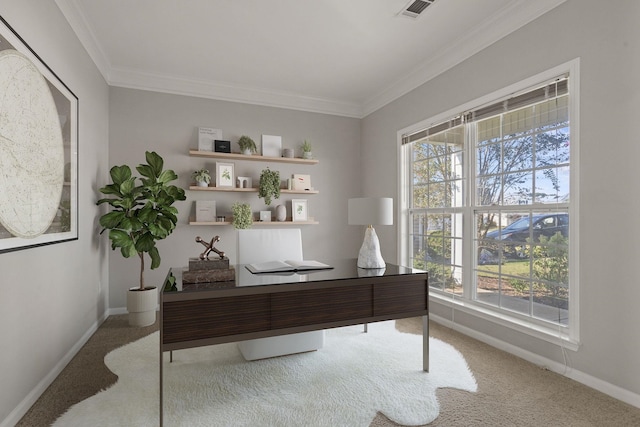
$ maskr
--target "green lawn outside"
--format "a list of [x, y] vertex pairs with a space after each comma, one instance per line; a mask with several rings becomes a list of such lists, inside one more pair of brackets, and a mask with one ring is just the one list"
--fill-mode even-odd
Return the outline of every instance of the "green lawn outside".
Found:
[[[507, 262], [501, 266], [501, 273], [508, 275], [524, 277], [529, 277], [530, 271], [530, 264], [528, 258], [527, 260], [517, 261], [511, 261]], [[478, 266], [478, 271], [487, 271], [493, 273], [498, 273], [500, 265], [484, 265]]]

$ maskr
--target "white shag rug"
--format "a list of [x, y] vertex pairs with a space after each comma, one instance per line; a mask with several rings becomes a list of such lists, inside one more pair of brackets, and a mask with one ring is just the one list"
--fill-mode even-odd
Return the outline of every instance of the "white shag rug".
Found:
[[[318, 351], [251, 362], [244, 361], [235, 343], [175, 351], [173, 363], [165, 365], [164, 425], [169, 427], [232, 426], [369, 426], [378, 411], [397, 423], [405, 425], [427, 424], [438, 417], [439, 406], [435, 393], [437, 388], [447, 387], [476, 392], [477, 384], [462, 355], [451, 345], [430, 337], [430, 373], [422, 372], [422, 336], [398, 332], [393, 321], [368, 324], [369, 332], [364, 334], [362, 325], [326, 330], [325, 347]], [[157, 426], [159, 414], [159, 367], [158, 363], [159, 337], [157, 332], [111, 352], [105, 358], [105, 364], [120, 378], [113, 386], [75, 405], [55, 422], [56, 427], [83, 426]]]

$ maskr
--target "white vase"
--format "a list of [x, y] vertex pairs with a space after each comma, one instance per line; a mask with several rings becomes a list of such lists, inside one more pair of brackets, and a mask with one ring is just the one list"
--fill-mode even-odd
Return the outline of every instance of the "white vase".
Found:
[[275, 209], [275, 214], [276, 220], [281, 222], [286, 220], [286, 209], [285, 205], [277, 205]]
[[243, 149], [243, 154], [246, 155], [252, 155], [252, 153], [251, 149], [245, 149], [244, 151]]
[[156, 319], [156, 311], [158, 303], [158, 291], [156, 287], [148, 287], [143, 290], [139, 290], [139, 287], [130, 288], [127, 294], [127, 309], [129, 313], [129, 326], [148, 326], [153, 324]]
[[208, 187], [209, 184], [207, 182], [203, 181], [197, 181], [197, 186], [200, 187]]
[[306, 159], [312, 159], [313, 157], [313, 153], [309, 151], [305, 151], [304, 153], [303, 151], [303, 158]]

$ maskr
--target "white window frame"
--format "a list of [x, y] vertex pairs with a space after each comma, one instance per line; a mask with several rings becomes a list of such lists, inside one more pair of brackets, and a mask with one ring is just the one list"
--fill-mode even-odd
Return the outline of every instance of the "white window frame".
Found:
[[[563, 348], [577, 350], [580, 344], [579, 241], [580, 218], [578, 213], [580, 204], [579, 177], [580, 117], [579, 112], [580, 58], [568, 62], [486, 95], [400, 130], [397, 133], [397, 154], [399, 175], [397, 192], [398, 196], [398, 263], [408, 265], [412, 242], [410, 238], [409, 210], [411, 170], [406, 166], [409, 147], [402, 144], [402, 136], [414, 133], [450, 119], [459, 114], [510, 96], [561, 75], [568, 73], [569, 77], [570, 156], [570, 176], [569, 273], [570, 277], [569, 290], [569, 319], [566, 327], [538, 322], [534, 319], [494, 307], [489, 307], [473, 300], [472, 270], [476, 261], [472, 254], [473, 211], [469, 186], [464, 190], [465, 196], [464, 232], [466, 245], [463, 260], [464, 269], [463, 280], [463, 288], [464, 294], [463, 298], [433, 291], [429, 297], [454, 310], [459, 310], [549, 342], [560, 344]], [[476, 179], [470, 175], [474, 159], [470, 156], [472, 149], [465, 146], [467, 175], [467, 180]]]

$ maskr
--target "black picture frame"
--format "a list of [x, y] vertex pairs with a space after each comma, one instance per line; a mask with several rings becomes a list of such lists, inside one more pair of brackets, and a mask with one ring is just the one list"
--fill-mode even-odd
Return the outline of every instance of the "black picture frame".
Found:
[[2, 171], [0, 175], [0, 253], [13, 251], [78, 239], [78, 98], [58, 77], [8, 23], [4, 18], [0, 15], [0, 92], [4, 93], [0, 100], [0, 167]]

